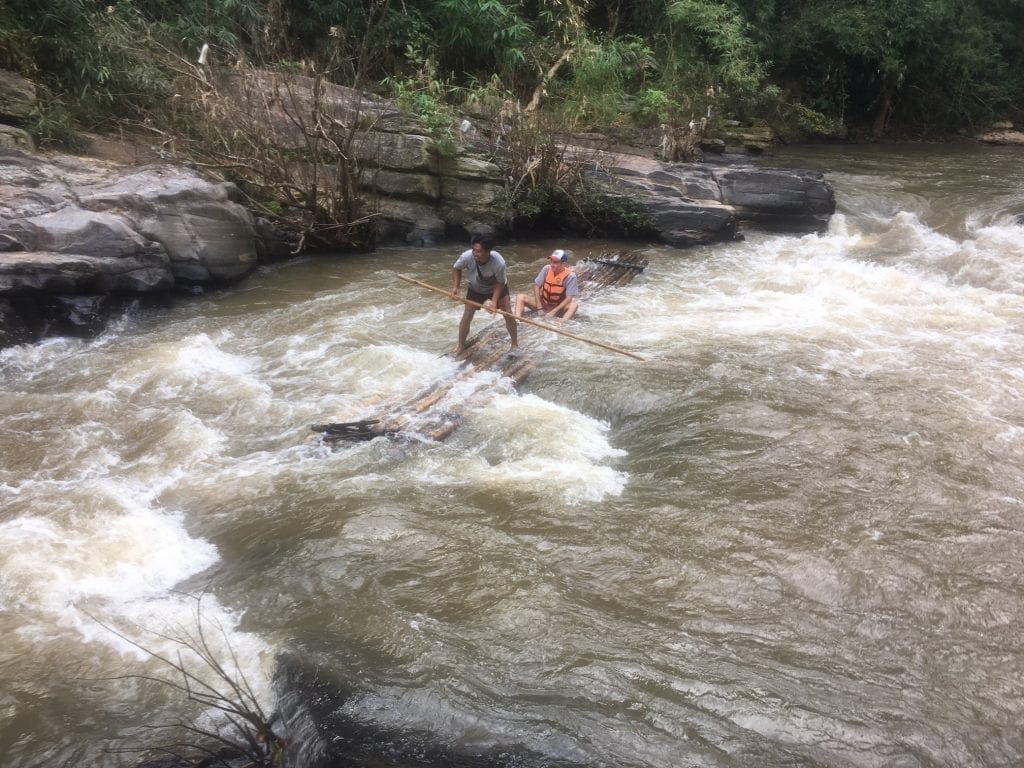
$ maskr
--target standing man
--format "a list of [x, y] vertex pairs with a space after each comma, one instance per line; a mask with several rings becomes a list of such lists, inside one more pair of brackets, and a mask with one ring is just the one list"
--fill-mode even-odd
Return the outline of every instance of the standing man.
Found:
[[578, 279], [572, 268], [568, 266], [569, 252], [563, 249], [556, 249], [549, 256], [549, 263], [542, 268], [534, 281], [532, 298], [523, 292], [517, 295], [515, 317], [522, 317], [525, 306], [543, 312], [549, 317], [556, 317], [561, 313], [564, 320], [569, 320], [574, 316], [578, 308], [578, 304], [575, 298], [578, 294]]
[[[463, 270], [468, 270], [468, 286], [466, 298], [480, 304], [491, 301], [491, 307], [487, 309], [493, 315], [498, 308], [510, 314], [504, 317], [513, 350], [517, 348], [517, 325], [511, 314], [510, 295], [503, 256], [493, 249], [493, 241], [488, 237], [477, 234], [471, 239], [471, 249], [464, 251], [453, 264], [451, 293], [454, 299], [458, 297]], [[458, 355], [464, 351], [472, 319], [478, 308], [466, 303], [459, 327], [458, 345], [454, 354]]]

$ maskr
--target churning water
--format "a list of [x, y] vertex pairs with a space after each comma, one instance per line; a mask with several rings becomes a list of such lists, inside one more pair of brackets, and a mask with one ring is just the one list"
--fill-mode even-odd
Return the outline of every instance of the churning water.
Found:
[[[517, 391], [499, 379], [473, 382], [492, 391], [447, 441], [377, 439], [331, 451], [309, 439], [309, 423], [354, 420], [451, 373], [458, 307], [395, 279], [396, 271], [446, 287], [455, 249], [383, 251], [366, 257], [303, 259], [266, 269], [237, 289], [181, 304], [173, 310], [130, 315], [96, 341], [57, 340], [0, 351], [0, 764], [6, 767], [132, 764], [138, 756], [107, 751], [162, 739], [144, 726], [202, 714], [171, 689], [139, 679], [165, 670], [138, 645], [174, 659], [200, 616], [210, 644], [268, 705], [310, 696], [301, 727], [304, 762], [331, 753], [331, 724], [343, 720], [389, 734], [391, 743], [492, 755], [495, 765], [573, 763], [595, 766], [1012, 766], [1024, 761], [1024, 300], [1024, 155], [1006, 150], [923, 148], [812, 149], [770, 161], [826, 170], [840, 205], [827, 233], [800, 236], [753, 232], [744, 242], [684, 251], [655, 247], [644, 275], [585, 303], [575, 332], [645, 355], [645, 364], [528, 328], [539, 367]], [[504, 246], [515, 288], [525, 288], [552, 242]], [[577, 242], [577, 256], [606, 250], [610, 244]]]

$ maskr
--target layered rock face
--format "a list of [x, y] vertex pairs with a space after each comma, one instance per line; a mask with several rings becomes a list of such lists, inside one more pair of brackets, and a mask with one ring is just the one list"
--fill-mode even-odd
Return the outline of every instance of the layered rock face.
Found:
[[[256, 105], [256, 110], [243, 124], [245, 130], [300, 155], [310, 151], [317, 139], [309, 134], [307, 114], [326, 115], [333, 126], [360, 126], [359, 130], [339, 138], [351, 160], [358, 164], [360, 192], [368, 209], [374, 211], [377, 242], [425, 245], [465, 236], [481, 228], [501, 229], [503, 225], [496, 204], [509, 181], [496, 161], [506, 149], [492, 127], [464, 120], [447, 150], [439, 153], [431, 136], [424, 135], [413, 117], [403, 115], [393, 103], [375, 99], [359, 91], [301, 76], [261, 73], [254, 77], [236, 78], [224, 92], [238, 103], [238, 112], [248, 114], [243, 105]], [[741, 154], [706, 164], [665, 163], [640, 154], [612, 153], [599, 149], [608, 139], [601, 137], [564, 136], [558, 141], [599, 179], [617, 192], [640, 200], [653, 223], [654, 237], [678, 246], [735, 238], [743, 221], [802, 230], [819, 228], [835, 208], [832, 191], [821, 174], [765, 169], [754, 166]], [[725, 134], [734, 148], [761, 153], [771, 139], [768, 129], [748, 129], [747, 134]], [[331, 168], [320, 166], [319, 178], [332, 179]]]
[[[8, 322], [0, 324], [0, 346], [44, 335], [54, 323], [66, 331], [72, 322], [66, 302], [53, 302], [52, 297], [115, 295], [128, 296], [164, 291], [173, 287], [230, 282], [247, 274], [257, 262], [257, 237], [251, 213], [233, 199], [232, 185], [209, 182], [188, 169], [161, 164], [128, 169], [114, 164], [64, 156], [45, 158], [14, 149], [0, 149], [0, 302], [0, 311]], [[83, 330], [91, 333], [95, 323], [91, 318]]]
[[821, 173], [758, 168], [741, 161], [728, 165], [665, 163], [650, 158], [624, 154], [608, 155], [595, 174], [612, 189], [639, 199], [653, 222], [660, 240], [673, 245], [685, 246], [739, 238], [743, 221], [780, 229], [799, 231], [811, 231], [824, 228], [835, 208], [834, 193]]

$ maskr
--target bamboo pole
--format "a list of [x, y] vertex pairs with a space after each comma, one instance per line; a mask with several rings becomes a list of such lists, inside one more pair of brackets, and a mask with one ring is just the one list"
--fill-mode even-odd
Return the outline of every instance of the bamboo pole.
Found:
[[[591, 344], [644, 362], [645, 358], [628, 351], [574, 334], [524, 317], [520, 317], [495, 307], [494, 312], [523, 323], [529, 324], [576, 340]], [[479, 309], [487, 309], [484, 305], [455, 295], [441, 288], [422, 282], [401, 274], [396, 274], [399, 279], [418, 286], [441, 293], [448, 297]]]

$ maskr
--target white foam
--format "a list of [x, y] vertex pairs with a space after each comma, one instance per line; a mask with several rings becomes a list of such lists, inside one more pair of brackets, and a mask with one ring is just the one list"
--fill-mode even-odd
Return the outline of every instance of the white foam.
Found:
[[964, 242], [955, 265], [955, 278], [960, 282], [1001, 292], [1024, 295], [1024, 237], [1020, 226], [1013, 224], [995, 224], [974, 229], [973, 238]]
[[136, 400], [145, 397], [167, 400], [187, 401], [192, 398], [203, 398], [220, 402], [245, 398], [251, 405], [270, 397], [270, 389], [259, 377], [257, 371], [258, 361], [254, 358], [225, 351], [220, 345], [226, 344], [230, 336], [224, 334], [217, 342], [206, 333], [198, 333], [180, 340], [150, 345], [138, 354], [130, 357], [111, 377], [110, 388], [119, 394], [128, 394]]
[[[608, 425], [569, 408], [548, 402], [537, 396], [498, 393], [485, 406], [469, 414], [458, 440], [471, 442], [473, 451], [461, 455], [445, 474], [432, 467], [429, 471], [432, 482], [464, 482], [470, 478], [475, 486], [489, 486], [502, 493], [523, 492], [559, 498], [563, 503], [572, 505], [596, 501], [621, 494], [629, 476], [607, 464], [626, 453], [612, 446], [607, 439]], [[557, 467], [560, 482], [547, 482], [553, 470]]]
[[[20, 617], [16, 640], [45, 654], [49, 645], [65, 648], [73, 635], [82, 643], [98, 643], [132, 660], [130, 669], [140, 674], [146, 670], [168, 672], [139, 646], [174, 659], [182, 650], [187, 663], [203, 676], [210, 675], [180, 643], [168, 638], [194, 636], [197, 624], [196, 600], [173, 591], [177, 585], [213, 566], [220, 557], [211, 542], [188, 535], [181, 515], [156, 509], [133, 498], [131, 493], [109, 481], [93, 483], [68, 495], [62, 509], [51, 503], [47, 517], [23, 515], [0, 524], [0, 610], [16, 611]], [[227, 610], [210, 594], [202, 599], [202, 620], [215, 630], [207, 633], [214, 651], [227, 663], [231, 654], [244, 661], [241, 671], [258, 691], [261, 701], [270, 702], [269, 678], [272, 655], [265, 641], [236, 629], [240, 617]]]
[[924, 227], [913, 216], [899, 215], [880, 240], [916, 238], [915, 253], [932, 253], [935, 260], [882, 257], [875, 249], [879, 242], [839, 221], [830, 233], [797, 238], [757, 235], [744, 243], [717, 247], [698, 262], [676, 260], [657, 264], [661, 273], [657, 282], [643, 281], [599, 298], [591, 316], [601, 324], [590, 329], [596, 337], [653, 356], [691, 354], [693, 350], [756, 346], [760, 353], [812, 345], [844, 355], [864, 354], [869, 371], [876, 364], [888, 368], [907, 365], [906, 354], [921, 355], [920, 364], [930, 363], [932, 345], [945, 345], [968, 357], [975, 357], [979, 346], [1021, 345], [1014, 329], [1024, 317], [1024, 305], [1015, 295], [999, 295], [951, 280], [943, 260], [951, 258], [961, 249], [957, 243]]
[[[64, 615], [70, 604], [89, 597], [113, 603], [127, 603], [164, 594], [181, 581], [210, 567], [218, 558], [210, 543], [189, 536], [179, 515], [154, 510], [108, 484], [94, 483], [83, 495], [69, 498], [62, 514], [45, 517], [23, 516], [0, 524], [0, 562], [6, 578], [1, 585], [4, 603], [53, 615]], [[92, 506], [86, 508], [84, 498], [92, 499]]]

